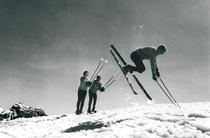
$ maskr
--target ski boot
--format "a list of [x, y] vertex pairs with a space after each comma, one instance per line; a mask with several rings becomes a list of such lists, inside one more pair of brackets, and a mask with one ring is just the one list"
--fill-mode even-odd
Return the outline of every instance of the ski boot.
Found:
[[90, 110], [87, 111], [88, 114], [92, 114], [92, 111]]
[[132, 75], [133, 71], [132, 69], [131, 71], [131, 65], [127, 65], [123, 67], [122, 68], [123, 72], [126, 76], [129, 71]]
[[75, 113], [77, 114], [75, 115], [79, 115], [80, 113], [81, 112], [77, 110]]
[[97, 111], [96, 110], [92, 110], [92, 113], [96, 113]]

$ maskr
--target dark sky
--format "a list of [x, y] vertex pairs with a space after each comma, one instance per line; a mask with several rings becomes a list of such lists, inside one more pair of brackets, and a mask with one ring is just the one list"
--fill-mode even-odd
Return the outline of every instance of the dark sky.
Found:
[[[168, 53], [157, 58], [162, 78], [166, 81], [177, 101], [186, 102], [209, 101], [210, 97], [209, 86], [210, 78], [209, 80], [210, 66], [209, 57], [210, 51], [209, 47], [210, 29], [209, 25], [210, 21], [210, 4], [208, 0], [133, 0], [58, 0], [0, 0], [0, 6], [0, 97], [0, 105], [5, 108], [9, 108], [12, 104], [20, 101], [33, 106], [38, 106], [44, 108], [49, 114], [68, 113], [74, 112], [77, 98], [77, 91], [79, 83], [79, 78], [84, 70], [88, 70], [92, 73], [99, 61], [101, 57], [106, 58], [109, 62], [102, 73], [102, 83], [106, 80], [107, 76], [118, 70], [115, 66], [114, 70], [111, 65], [116, 66], [109, 54], [109, 47], [111, 43], [115, 44], [127, 61], [130, 62], [129, 55], [131, 51], [139, 47], [150, 46], [156, 47], [161, 44], [165, 44], [168, 48]], [[134, 96], [131, 92], [123, 77], [120, 77], [118, 81], [103, 94], [99, 93], [99, 100], [97, 105], [99, 109], [108, 109], [127, 106], [137, 103], [145, 103], [146, 99], [140, 91], [138, 96]], [[157, 103], [164, 103], [168, 101], [151, 78], [150, 64], [146, 62], [147, 71], [143, 74], [138, 76], [150, 94]]]

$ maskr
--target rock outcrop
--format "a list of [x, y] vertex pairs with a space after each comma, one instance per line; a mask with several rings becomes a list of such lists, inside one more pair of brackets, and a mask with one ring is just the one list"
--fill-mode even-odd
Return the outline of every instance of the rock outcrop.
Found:
[[4, 110], [0, 112], [0, 120], [4, 120], [4, 119], [8, 120], [12, 120], [18, 118], [28, 118], [42, 116], [47, 116], [47, 115], [44, 111], [43, 109], [39, 108], [35, 108], [25, 105], [22, 103], [16, 103], [18, 104], [14, 104], [9, 110]]

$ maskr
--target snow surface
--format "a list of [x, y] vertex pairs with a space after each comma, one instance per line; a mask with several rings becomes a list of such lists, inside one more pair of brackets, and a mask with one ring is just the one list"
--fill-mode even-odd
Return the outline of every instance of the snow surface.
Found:
[[0, 113], [4, 111], [4, 109], [0, 107]]
[[95, 114], [89, 114], [75, 115], [73, 114], [31, 118], [29, 119], [20, 119], [9, 121], [4, 121], [0, 122], [0, 138], [68, 138], [73, 138], [77, 137], [80, 138], [87, 137], [92, 138], [96, 137], [105, 138], [130, 138], [158, 138], [162, 137], [167, 138], [167, 137], [174, 138], [210, 138], [210, 101], [205, 103], [189, 103], [181, 104], [182, 110], [177, 109], [173, 105], [169, 104], [150, 104], [106, 111], [101, 111]]

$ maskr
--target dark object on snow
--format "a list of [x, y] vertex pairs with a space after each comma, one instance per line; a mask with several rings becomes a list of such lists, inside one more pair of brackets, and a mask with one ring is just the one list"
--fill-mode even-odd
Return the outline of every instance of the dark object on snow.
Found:
[[5, 119], [9, 119], [10, 120], [12, 113], [12, 111], [8, 110], [2, 110], [4, 111], [0, 112], [0, 121]]
[[45, 110], [43, 110], [39, 108], [35, 108], [25, 105], [21, 103], [18, 103], [14, 105], [9, 109], [14, 112], [14, 117], [13, 115], [12, 119], [24, 117], [24, 118], [28, 118], [42, 116], [47, 116], [44, 111]]
[[69, 133], [76, 132], [84, 130], [91, 130], [98, 129], [104, 127], [109, 127], [107, 125], [102, 122], [98, 121], [100, 122], [92, 122], [88, 121], [90, 122], [85, 122], [80, 124], [77, 126], [69, 128], [65, 130], [64, 129], [64, 133]]
[[7, 112], [1, 112], [0, 115], [0, 120], [6, 119], [8, 120], [12, 120], [18, 118], [29, 118], [41, 116], [46, 116], [48, 115], [44, 112], [45, 111], [39, 108], [35, 108], [25, 105], [21, 103], [16, 103], [18, 104], [14, 104]]
[[110, 125], [120, 123], [124, 121], [131, 120], [133, 120], [129, 118], [127, 119], [122, 119], [114, 121], [108, 122], [95, 121], [95, 122], [88, 121], [88, 122], [81, 123], [78, 125], [74, 127], [71, 127], [63, 131], [65, 133], [69, 133], [76, 132], [84, 130], [93, 130], [98, 129], [104, 127], [102, 128], [110, 127]]

